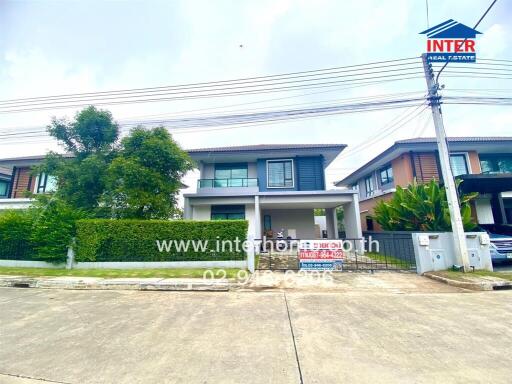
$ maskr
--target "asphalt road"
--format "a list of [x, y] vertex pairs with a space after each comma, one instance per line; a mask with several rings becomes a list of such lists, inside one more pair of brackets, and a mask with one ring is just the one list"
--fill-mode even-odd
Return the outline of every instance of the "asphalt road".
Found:
[[74, 291], [0, 288], [0, 384], [70, 383], [406, 383], [510, 383], [512, 361], [509, 344], [512, 339], [512, 291], [469, 292], [433, 288], [429, 280], [428, 291], [380, 291], [377, 276], [373, 289], [364, 288], [346, 292], [287, 291], [210, 293], [190, 292]]

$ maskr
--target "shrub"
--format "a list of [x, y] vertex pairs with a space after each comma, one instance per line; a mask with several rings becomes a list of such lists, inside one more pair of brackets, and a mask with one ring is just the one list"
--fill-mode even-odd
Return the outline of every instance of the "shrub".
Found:
[[86, 214], [82, 211], [74, 208], [58, 198], [48, 199], [45, 197], [41, 197], [32, 210], [34, 219], [31, 236], [38, 259], [54, 263], [65, 262], [67, 257], [67, 249], [72, 244], [72, 240], [75, 235], [76, 229], [75, 225], [77, 220], [86, 217]]
[[[450, 215], [447, 200], [445, 188], [441, 187], [435, 180], [431, 180], [428, 184], [418, 184], [415, 182], [406, 188], [396, 186], [396, 191], [392, 199], [388, 202], [380, 200], [375, 207], [375, 218], [384, 230], [397, 231], [451, 231], [451, 226]], [[477, 192], [459, 196], [461, 215], [464, 227], [466, 231], [472, 230], [476, 226], [471, 215], [471, 209], [470, 202], [478, 196]]]
[[0, 213], [0, 259], [29, 260], [37, 260], [37, 256], [34, 249], [35, 245], [31, 238], [32, 227], [34, 218], [32, 212], [24, 210], [7, 210]]
[[[235, 249], [217, 250], [217, 239], [221, 245], [223, 240], [245, 240], [248, 226], [247, 220], [193, 221], [141, 220], [125, 220], [89, 219], [77, 221], [77, 228], [76, 261], [183, 261], [206, 260], [241, 260], [245, 258], [245, 253], [240, 249], [238, 253]], [[179, 251], [174, 248], [169, 252], [160, 252], [157, 245], [157, 241], [167, 240], [187, 241], [197, 240], [208, 241], [207, 250], [193, 249], [191, 241], [189, 249]]]

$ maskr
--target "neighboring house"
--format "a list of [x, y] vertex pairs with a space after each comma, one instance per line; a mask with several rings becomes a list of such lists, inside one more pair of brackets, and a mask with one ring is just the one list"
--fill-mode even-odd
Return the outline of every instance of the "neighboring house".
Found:
[[[5, 195], [0, 195], [0, 209], [22, 208], [26, 208], [30, 205], [32, 200], [26, 196], [30, 193], [36, 194], [50, 192], [55, 190], [56, 184], [55, 178], [44, 173], [34, 175], [32, 167], [41, 163], [45, 156], [29, 156], [31, 157], [0, 159], [0, 169], [8, 169], [10, 173], [9, 180], [9, 186]], [[0, 192], [2, 191], [0, 185]]]
[[[454, 176], [463, 180], [460, 188], [464, 192], [479, 192], [479, 196], [473, 207], [473, 214], [480, 224], [512, 224], [512, 137], [454, 137], [448, 139], [452, 172]], [[378, 201], [391, 199], [397, 185], [405, 187], [415, 180], [420, 183], [428, 182], [433, 178], [442, 182], [436, 142], [435, 138], [417, 138], [397, 141], [392, 146], [340, 181], [335, 185], [355, 188], [359, 192], [361, 223], [364, 230], [380, 230], [379, 226], [371, 217]]]
[[339, 144], [327, 144], [291, 145], [261, 145], [199, 149], [190, 150], [189, 153], [198, 165], [200, 172], [196, 193], [184, 195], [185, 202], [184, 213], [186, 219], [200, 220], [233, 219], [245, 219], [249, 221], [249, 234], [260, 240], [263, 236], [274, 237], [280, 232], [286, 237], [297, 239], [313, 239], [319, 237], [319, 231], [315, 230], [314, 208], [323, 208], [326, 212], [326, 224], [328, 238], [338, 238], [338, 232], [335, 208], [342, 205], [345, 211], [345, 229], [347, 238], [361, 238], [361, 232], [357, 192], [353, 190], [326, 190], [325, 177], [325, 169], [346, 146]]

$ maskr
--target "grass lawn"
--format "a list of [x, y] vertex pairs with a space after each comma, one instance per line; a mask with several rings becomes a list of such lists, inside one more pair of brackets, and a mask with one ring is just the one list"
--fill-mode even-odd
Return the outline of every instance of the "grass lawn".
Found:
[[404, 268], [410, 268], [412, 265], [408, 261], [402, 260], [392, 256], [386, 256], [384, 255], [371, 252], [365, 253], [365, 257], [366, 256], [379, 263], [384, 263], [398, 265]]
[[[202, 278], [204, 272], [209, 269], [74, 269], [70, 270], [62, 269], [33, 268], [13, 267], [0, 267], [0, 275], [17, 275], [35, 277], [48, 276], [46, 277], [67, 276], [89, 277], [110, 278], [150, 278], [154, 277], [161, 278]], [[240, 269], [224, 269], [226, 276], [218, 269], [210, 269], [213, 273], [215, 278], [225, 277], [228, 278], [235, 278]], [[210, 273], [207, 278], [212, 278]]]
[[478, 276], [487, 277], [495, 277], [504, 279], [512, 281], [512, 272], [492, 272], [483, 270], [479, 270], [472, 272], [461, 272], [449, 270], [444, 271], [440, 271], [435, 273], [439, 275], [448, 278], [460, 281], [467, 281], [466, 277], [480, 277]]

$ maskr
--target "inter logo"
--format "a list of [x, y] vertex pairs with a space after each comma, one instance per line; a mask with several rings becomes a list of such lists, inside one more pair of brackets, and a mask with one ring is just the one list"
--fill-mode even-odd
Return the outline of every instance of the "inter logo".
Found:
[[482, 33], [465, 25], [451, 19], [419, 33], [427, 35], [427, 60], [433, 62], [476, 62], [476, 52], [475, 48], [476, 40], [476, 35]]

